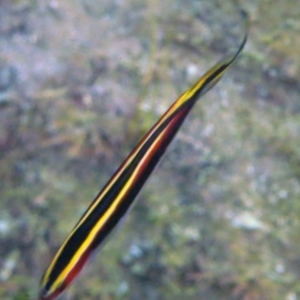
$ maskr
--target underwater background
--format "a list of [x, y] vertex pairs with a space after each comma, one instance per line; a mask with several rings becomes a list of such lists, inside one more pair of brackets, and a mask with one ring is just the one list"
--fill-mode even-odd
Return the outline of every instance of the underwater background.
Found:
[[[92, 200], [140, 139], [172, 102], [216, 62], [237, 49], [245, 30], [235, 1], [157, 0], [64, 0], [58, 1], [0, 0], [0, 295], [1, 300], [23, 300], [36, 294], [41, 276], [57, 250]], [[238, 2], [250, 15], [250, 30], [248, 42], [240, 57], [216, 87], [198, 102], [139, 196], [136, 204], [121, 228], [114, 234], [72, 287], [62, 296], [61, 300], [180, 300], [213, 299], [240, 300], [300, 300], [300, 70], [300, 6], [296, 0], [254, 0]]]

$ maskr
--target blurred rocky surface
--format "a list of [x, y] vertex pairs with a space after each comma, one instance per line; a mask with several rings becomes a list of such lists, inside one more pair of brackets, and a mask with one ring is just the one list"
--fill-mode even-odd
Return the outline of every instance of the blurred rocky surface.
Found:
[[[67, 0], [61, 1], [1, 0], [0, 8], [0, 299], [24, 299], [24, 295], [35, 293], [40, 277], [53, 255], [92, 199], [137, 142], [168, 106], [190, 85], [216, 61], [237, 47], [243, 32], [243, 24], [232, 2], [183, 0], [148, 1], [132, 0]], [[248, 44], [240, 59], [215, 89], [199, 102], [159, 167], [143, 191], [124, 228], [110, 240], [98, 257], [63, 299], [166, 299], [226, 299], [231, 300], [300, 299], [298, 262], [299, 258], [300, 135], [299, 34], [300, 7], [295, 0], [273, 2], [266, 0], [240, 3], [250, 13], [251, 25]]]

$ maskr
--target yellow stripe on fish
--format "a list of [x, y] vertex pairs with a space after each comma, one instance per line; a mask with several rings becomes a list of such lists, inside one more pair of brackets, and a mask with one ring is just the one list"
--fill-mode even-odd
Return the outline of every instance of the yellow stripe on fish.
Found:
[[58, 251], [42, 278], [39, 297], [40, 300], [52, 300], [57, 298], [71, 283], [77, 276], [90, 258], [129, 210], [132, 206], [137, 195], [150, 175], [190, 111], [198, 99], [213, 87], [221, 78], [243, 49], [247, 39], [247, 29], [242, 42], [235, 54], [215, 65], [208, 71], [190, 88], [177, 99], [143, 138], [125, 160], [87, 209]]

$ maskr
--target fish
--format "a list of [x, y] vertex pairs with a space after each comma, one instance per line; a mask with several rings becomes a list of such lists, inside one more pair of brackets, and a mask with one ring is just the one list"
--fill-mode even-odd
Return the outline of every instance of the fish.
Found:
[[[235, 53], [216, 64], [197, 80], [195, 84], [184, 92], [166, 111], [140, 141], [128, 156], [95, 198], [81, 217], [69, 235], [58, 250], [41, 279], [38, 300], [53, 300], [60, 296], [72, 283], [91, 259], [99, 250], [108, 236], [126, 216], [132, 207], [138, 194], [158, 163], [194, 105], [206, 93], [220, 80], [244, 48], [248, 35], [248, 26], [246, 21], [246, 30], [241, 43]], [[247, 20], [247, 14], [242, 11], [243, 18]]]

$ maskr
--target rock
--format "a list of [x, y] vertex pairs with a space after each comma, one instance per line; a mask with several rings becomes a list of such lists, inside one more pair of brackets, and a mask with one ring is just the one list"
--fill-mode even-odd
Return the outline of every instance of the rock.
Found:
[[17, 69], [12, 66], [7, 66], [3, 65], [5, 66], [0, 66], [0, 91], [2, 92], [7, 90], [16, 82], [17, 76]]

